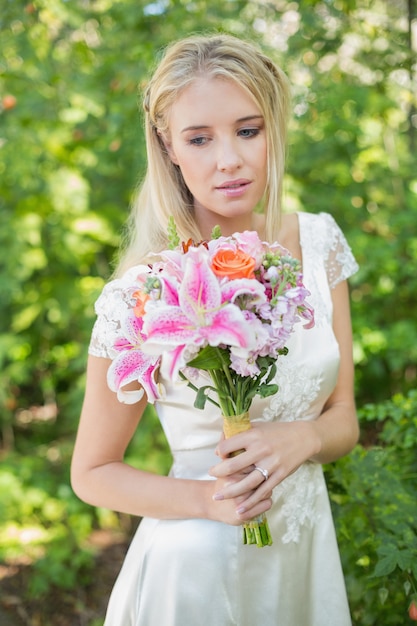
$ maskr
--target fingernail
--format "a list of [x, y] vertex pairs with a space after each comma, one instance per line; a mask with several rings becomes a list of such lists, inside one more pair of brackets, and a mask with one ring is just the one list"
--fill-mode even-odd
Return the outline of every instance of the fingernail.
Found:
[[240, 514], [244, 513], [246, 509], [244, 508], [246, 507], [243, 506], [239, 507], [236, 511], [236, 513], [240, 515]]
[[224, 499], [224, 496], [220, 493], [215, 493], [213, 496], [213, 500], [218, 501], [220, 501]]

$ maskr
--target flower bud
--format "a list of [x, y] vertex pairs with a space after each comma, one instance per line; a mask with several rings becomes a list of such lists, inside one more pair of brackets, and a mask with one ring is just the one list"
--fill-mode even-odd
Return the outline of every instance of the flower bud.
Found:
[[412, 600], [412, 601], [409, 607], [409, 611], [408, 611], [410, 619], [414, 621], [417, 621], [417, 604], [416, 600]]

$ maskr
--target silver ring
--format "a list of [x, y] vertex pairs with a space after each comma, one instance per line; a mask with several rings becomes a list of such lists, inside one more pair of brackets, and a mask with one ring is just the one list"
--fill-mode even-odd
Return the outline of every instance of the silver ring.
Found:
[[261, 468], [257, 466], [256, 465], [254, 469], [259, 471], [263, 476], [266, 482], [267, 479], [268, 481], [269, 475], [269, 474], [268, 470]]

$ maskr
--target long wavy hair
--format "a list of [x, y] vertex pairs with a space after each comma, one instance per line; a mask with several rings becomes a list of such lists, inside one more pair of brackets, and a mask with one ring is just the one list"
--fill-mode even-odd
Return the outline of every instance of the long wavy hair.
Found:
[[267, 141], [267, 180], [262, 209], [265, 215], [266, 238], [271, 241], [276, 240], [280, 224], [282, 188], [285, 164], [287, 127], [290, 93], [287, 77], [279, 67], [275, 64], [254, 44], [226, 34], [192, 36], [170, 44], [146, 88], [143, 101], [147, 155], [147, 172], [135, 195], [127, 228], [127, 239], [122, 247], [116, 274], [120, 276], [131, 266], [145, 261], [151, 252], [158, 252], [165, 248], [167, 243], [167, 226], [170, 215], [174, 218], [180, 238], [185, 241], [190, 237], [196, 241], [202, 238], [194, 216], [193, 199], [184, 181], [179, 167], [172, 162], [161, 139], [161, 135], [167, 134], [170, 109], [178, 97], [195, 79], [200, 77], [228, 79], [238, 84], [252, 97], [264, 116]]

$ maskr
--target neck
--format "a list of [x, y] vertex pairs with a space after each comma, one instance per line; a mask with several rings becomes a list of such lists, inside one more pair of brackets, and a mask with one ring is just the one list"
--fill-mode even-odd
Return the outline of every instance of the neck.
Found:
[[210, 238], [212, 231], [215, 226], [219, 226], [221, 231], [222, 236], [229, 236], [236, 232], [242, 232], [247, 230], [258, 232], [260, 238], [263, 239], [265, 235], [265, 216], [261, 214], [256, 214], [252, 213], [246, 216], [240, 216], [236, 218], [228, 218], [217, 216], [212, 220], [207, 220], [199, 224], [199, 227], [202, 233], [203, 238], [208, 239]]

